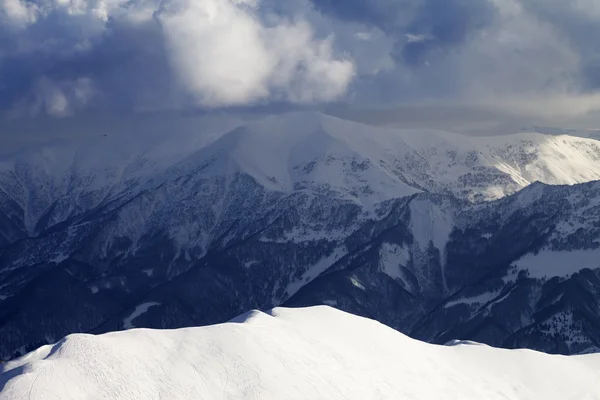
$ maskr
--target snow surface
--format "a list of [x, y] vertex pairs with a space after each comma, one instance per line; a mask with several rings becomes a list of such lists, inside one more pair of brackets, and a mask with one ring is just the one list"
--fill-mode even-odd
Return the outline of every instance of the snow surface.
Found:
[[346, 246], [341, 246], [343, 247], [336, 248], [330, 255], [323, 258], [315, 264], [307, 269], [300, 279], [295, 280], [289, 283], [286, 289], [287, 297], [288, 298], [298, 292], [302, 287], [316, 278], [328, 269], [328, 268], [347, 254]]
[[447, 302], [444, 306], [445, 308], [449, 308], [459, 304], [476, 305], [482, 305], [492, 300], [498, 296], [501, 291], [491, 291], [493, 292], [488, 292], [478, 295], [470, 297], [461, 298]]
[[585, 268], [594, 269], [600, 268], [600, 249], [564, 251], [553, 251], [545, 249], [535, 254], [529, 253], [514, 263], [519, 270], [527, 270], [530, 277], [539, 279], [553, 277], [566, 277]]
[[275, 309], [268, 314], [253, 311], [222, 325], [161, 331], [140, 329], [94, 336], [79, 334], [69, 336], [53, 346], [45, 346], [19, 359], [4, 365], [0, 379], [0, 400], [41, 399], [170, 399], [265, 399], [277, 400], [338, 399], [482, 400], [508, 399], [529, 400], [600, 399], [600, 355], [554, 356], [527, 350], [506, 350], [470, 343], [455, 342], [450, 346], [437, 346], [413, 340], [375, 321], [355, 316], [324, 306], [304, 309]]
[[387, 243], [383, 243], [380, 250], [380, 270], [392, 278], [397, 279], [404, 282], [404, 275], [401, 268], [406, 266], [410, 260], [410, 251], [406, 247], [395, 244]]
[[453, 223], [448, 214], [435, 205], [428, 201], [419, 199], [411, 202], [410, 205], [411, 216], [410, 223], [411, 230], [420, 249], [424, 251], [428, 249], [431, 241], [434, 247], [439, 250], [442, 258], [442, 266], [445, 262], [444, 251], [453, 227]]

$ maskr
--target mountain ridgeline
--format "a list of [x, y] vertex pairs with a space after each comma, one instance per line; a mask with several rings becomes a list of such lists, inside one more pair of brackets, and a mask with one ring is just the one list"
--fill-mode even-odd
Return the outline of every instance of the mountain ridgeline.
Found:
[[0, 158], [0, 357], [8, 359], [75, 332], [100, 333], [134, 327], [169, 328], [220, 323], [250, 309], [325, 304], [377, 320], [413, 337], [438, 344], [461, 338], [508, 348], [526, 347], [552, 353], [571, 354], [600, 351], [600, 181], [600, 141], [572, 136], [529, 133], [489, 137], [469, 137], [441, 131], [377, 128], [315, 113], [294, 113], [262, 118], [225, 130], [145, 138], [137, 131], [137, 140], [102, 135], [84, 140], [56, 142]]
[[137, 329], [100, 335], [72, 334], [53, 345], [43, 346], [24, 357], [0, 365], [0, 400], [87, 399], [98, 398], [128, 400], [151, 399], [195, 399], [252, 398], [257, 400], [354, 399], [396, 399], [427, 400], [445, 398], [449, 395], [462, 400], [532, 400], [597, 399], [599, 394], [600, 353], [574, 357], [560, 357], [527, 350], [508, 351], [471, 342], [455, 341], [445, 346], [437, 346], [412, 339], [373, 320], [353, 315], [325, 306], [306, 308], [278, 308], [264, 312], [251, 311], [222, 324], [173, 330]]

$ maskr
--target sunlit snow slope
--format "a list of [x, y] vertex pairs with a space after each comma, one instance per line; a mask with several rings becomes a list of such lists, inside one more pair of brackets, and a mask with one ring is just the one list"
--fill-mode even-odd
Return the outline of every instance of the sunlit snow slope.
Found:
[[269, 314], [251, 312], [225, 324], [176, 330], [134, 330], [97, 336], [72, 335], [53, 346], [46, 346], [5, 366], [0, 379], [0, 400], [39, 399], [271, 399], [275, 400], [290, 399], [412, 399], [454, 399], [585, 400], [600, 399], [600, 355], [574, 356], [552, 356], [527, 350], [503, 350], [475, 344], [468, 344], [445, 347], [427, 344], [409, 338], [372, 320], [354, 316], [325, 306], [302, 309], [275, 309]]

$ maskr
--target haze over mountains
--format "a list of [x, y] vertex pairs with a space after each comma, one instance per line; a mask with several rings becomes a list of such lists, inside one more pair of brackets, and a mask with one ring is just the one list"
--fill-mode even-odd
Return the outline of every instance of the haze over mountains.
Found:
[[472, 137], [439, 130], [382, 128], [357, 123], [314, 112], [297, 112], [226, 123], [207, 123], [195, 129], [193, 123], [177, 131], [154, 127], [147, 136], [105, 134], [77, 139], [64, 139], [4, 155], [0, 162], [0, 355], [8, 359], [75, 332], [99, 333], [133, 327], [172, 328], [222, 322], [250, 309], [327, 304], [378, 320], [416, 338], [443, 344], [452, 339], [468, 339], [503, 347], [524, 347], [565, 354], [597, 351], [600, 347], [600, 183], [600, 142], [592, 138], [530, 132], [498, 136]]

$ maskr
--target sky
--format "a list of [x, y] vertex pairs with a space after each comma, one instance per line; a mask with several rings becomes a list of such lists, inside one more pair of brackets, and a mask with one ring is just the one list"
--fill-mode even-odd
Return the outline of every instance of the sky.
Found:
[[0, 0], [0, 114], [1, 118], [64, 117], [87, 113], [164, 111], [169, 110], [216, 110], [261, 108], [342, 106], [368, 109], [422, 106], [435, 107], [477, 107], [515, 115], [570, 118], [596, 114], [600, 106], [600, 0], [129, 0]]

